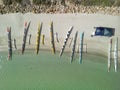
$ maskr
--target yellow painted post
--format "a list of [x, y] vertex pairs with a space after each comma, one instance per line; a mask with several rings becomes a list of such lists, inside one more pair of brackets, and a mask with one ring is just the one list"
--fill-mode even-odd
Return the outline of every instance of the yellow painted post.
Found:
[[36, 54], [38, 54], [39, 50], [40, 43], [40, 39], [42, 28], [42, 23], [40, 24], [39, 22], [38, 27], [37, 37], [36, 44]]
[[55, 48], [54, 37], [53, 26], [53, 22], [51, 22], [50, 25], [50, 35], [51, 39], [52, 49], [53, 54], [55, 54]]
[[44, 42], [45, 36], [43, 33], [42, 38], [42, 43], [44, 46]]

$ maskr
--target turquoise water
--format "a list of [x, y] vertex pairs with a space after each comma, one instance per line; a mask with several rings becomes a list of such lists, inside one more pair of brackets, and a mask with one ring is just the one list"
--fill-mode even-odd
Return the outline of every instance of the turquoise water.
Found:
[[12, 61], [7, 61], [7, 57], [6, 59], [7, 53], [5, 52], [0, 52], [1, 57], [2, 55], [0, 62], [0, 90], [120, 90], [120, 69], [116, 74], [114, 71], [113, 65], [110, 72], [108, 74], [107, 69], [107, 58], [88, 54], [84, 54], [83, 60], [83, 64], [79, 64], [79, 59], [77, 54], [76, 53], [75, 60], [73, 63], [70, 63], [70, 54], [68, 53], [63, 55], [62, 58], [59, 58], [59, 54], [53, 55], [50, 51], [46, 52], [46, 51], [39, 52], [39, 53], [37, 56], [34, 52], [30, 51], [25, 53], [24, 55], [22, 55], [18, 52], [13, 53], [13, 57]]

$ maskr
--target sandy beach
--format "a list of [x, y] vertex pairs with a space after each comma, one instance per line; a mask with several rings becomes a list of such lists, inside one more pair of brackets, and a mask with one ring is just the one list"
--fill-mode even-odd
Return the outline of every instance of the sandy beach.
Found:
[[[71, 51], [72, 45], [69, 49], [70, 40], [74, 37], [76, 31], [78, 31], [79, 32], [77, 40], [76, 51], [77, 49], [77, 47], [80, 42], [80, 33], [83, 32], [85, 33], [84, 42], [84, 44], [87, 44], [87, 52], [97, 54], [95, 53], [101, 54], [107, 56], [108, 48], [108, 43], [110, 38], [113, 38], [114, 41], [114, 37], [119, 37], [120, 35], [120, 16], [116, 16], [99, 14], [89, 14], [83, 13], [77, 14], [79, 13], [69, 14], [38, 14], [28, 13], [24, 14], [20, 13], [15, 13], [13, 14], [8, 14], [0, 15], [0, 51], [3, 50], [7, 50], [7, 30], [6, 32], [7, 27], [11, 27], [12, 33], [12, 41], [15, 37], [18, 49], [21, 49], [22, 42], [24, 30], [24, 23], [27, 22], [31, 21], [31, 24], [28, 32], [28, 36], [29, 36], [30, 33], [32, 35], [31, 40], [31, 45], [28, 45], [28, 38], [27, 39], [27, 47], [25, 47], [29, 49], [31, 48], [35, 49], [36, 39], [37, 31], [38, 27], [38, 23], [41, 22], [43, 23], [42, 34], [46, 35], [45, 36], [45, 45], [40, 44], [40, 49], [46, 49], [51, 50], [50, 31], [50, 22], [53, 21], [53, 23], [54, 33], [58, 32], [59, 44], [56, 40], [56, 36], [54, 34], [55, 40], [55, 42], [56, 50], [60, 51], [60, 48], [61, 50], [65, 38], [68, 30], [72, 26], [74, 27], [71, 35], [66, 47], [65, 51]], [[98, 26], [102, 26], [115, 28], [115, 36], [113, 37], [100, 37], [102, 36], [96, 37], [91, 37], [92, 32], [96, 30], [93, 28]], [[114, 47], [114, 42], [113, 45]], [[120, 51], [120, 46], [119, 49]], [[120, 41], [120, 39], [118, 40]], [[120, 44], [120, 42], [118, 43]]]
[[[120, 16], [109, 15], [103, 14], [95, 14], [79, 13], [69, 14], [71, 13], [63, 14], [42, 14], [44, 13], [38, 14], [28, 13], [24, 14], [20, 13], [11, 13], [0, 15], [0, 90], [120, 90], [119, 84], [120, 82], [119, 77], [120, 79], [120, 63], [115, 63], [113, 59], [114, 52], [112, 55], [110, 71], [108, 67], [107, 69], [108, 63], [108, 48], [111, 37], [113, 41], [112, 47], [112, 51], [114, 50], [115, 38], [118, 37], [118, 48], [120, 49]], [[79, 53], [75, 53], [73, 60], [71, 60], [72, 56], [73, 41], [71, 41], [75, 36], [76, 31], [78, 31], [78, 34], [76, 46], [76, 52], [81, 48], [78, 48], [80, 41], [80, 34], [84, 31], [84, 42], [83, 51], [86, 53], [83, 53], [83, 60], [81, 61]], [[97, 36], [91, 37], [91, 34], [95, 31], [94, 27], [98, 27], [101, 26], [115, 28], [115, 36], [109, 37], [101, 36]], [[41, 37], [44, 33], [45, 37], [44, 45], [42, 45], [42, 41], [40, 41], [40, 49], [38, 54], [36, 56], [36, 46], [38, 27], [38, 23], [42, 22], [43, 24], [41, 33]], [[25, 32], [24, 30], [25, 26], [25, 22], [31, 22], [27, 36], [26, 49], [22, 56], [21, 52], [23, 40], [23, 36]], [[60, 59], [59, 55], [68, 31], [71, 26], [73, 26], [73, 30], [68, 41], [64, 52], [62, 57]], [[50, 30], [50, 26], [51, 20], [53, 23], [54, 37], [56, 52], [54, 55], [52, 52], [51, 37]], [[7, 27], [11, 27], [12, 48], [13, 50], [9, 49], [9, 51], [13, 51], [13, 53], [9, 52], [11, 56], [9, 61], [8, 51], [8, 38]], [[17, 49], [15, 49], [13, 40], [16, 39]], [[31, 33], [31, 43], [29, 46], [29, 36]], [[119, 51], [118, 58], [119, 62], [120, 62], [120, 51]], [[58, 38], [59, 42], [57, 42], [56, 33], [58, 33]], [[87, 48], [87, 53], [85, 52]], [[118, 65], [118, 68], [115, 67]], [[9, 47], [11, 47], [10, 43]]]

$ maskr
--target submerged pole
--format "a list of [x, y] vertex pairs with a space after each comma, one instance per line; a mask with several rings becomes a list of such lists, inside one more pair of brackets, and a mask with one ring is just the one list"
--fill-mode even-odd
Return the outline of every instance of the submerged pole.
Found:
[[54, 35], [53, 26], [53, 22], [51, 22], [50, 25], [50, 34], [52, 47], [52, 53], [55, 54], [55, 50], [56, 52], [55, 48]]
[[71, 27], [70, 28], [65, 39], [63, 46], [60, 53], [60, 57], [61, 57], [63, 53], [68, 40], [73, 29], [73, 26]]
[[83, 42], [84, 36], [84, 32], [82, 33], [80, 33], [80, 56], [79, 61], [80, 59], [80, 64], [82, 64], [83, 51]]
[[30, 21], [27, 27], [27, 23], [26, 21], [25, 26], [23, 38], [22, 49], [22, 54], [23, 54], [25, 50], [26, 42], [27, 35], [30, 25], [31, 22]]
[[115, 41], [114, 54], [114, 64], [115, 72], [117, 72], [118, 68], [118, 36], [117, 38], [116, 36]]
[[40, 24], [39, 22], [38, 27], [37, 37], [36, 44], [36, 54], [38, 54], [40, 45], [40, 40], [42, 28], [42, 23]]
[[11, 33], [11, 27], [9, 27], [7, 28], [8, 36], [8, 60], [12, 60], [12, 46]]
[[110, 71], [111, 65], [112, 53], [112, 39], [110, 39], [108, 50], [108, 73]]
[[72, 64], [73, 60], [75, 51], [76, 43], [77, 39], [78, 31], [76, 31], [74, 39], [74, 41], [73, 45], [71, 58], [70, 59]]

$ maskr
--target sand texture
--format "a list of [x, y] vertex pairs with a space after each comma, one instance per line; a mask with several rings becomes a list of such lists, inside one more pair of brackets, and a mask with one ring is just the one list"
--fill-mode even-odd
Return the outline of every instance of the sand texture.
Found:
[[[105, 15], [99, 14], [37, 14], [29, 13], [23, 14], [19, 13], [16, 13], [12, 14], [8, 14], [0, 15], [0, 51], [4, 50], [8, 50], [7, 45], [7, 30], [6, 32], [7, 27], [11, 27], [12, 33], [12, 39], [16, 38], [16, 42], [18, 49], [21, 49], [22, 42], [24, 30], [24, 24], [27, 20], [27, 22], [31, 21], [31, 24], [28, 32], [28, 36], [29, 36], [30, 33], [32, 35], [31, 40], [31, 45], [28, 45], [28, 38], [27, 39], [26, 49], [35, 49], [37, 33], [38, 25], [39, 22], [43, 22], [42, 33], [43, 34], [45, 35], [45, 45], [40, 44], [40, 50], [44, 49], [49, 50], [51, 50], [50, 30], [50, 22], [53, 21], [53, 22], [54, 33], [58, 33], [59, 44], [58, 41], [57, 43], [56, 36], [54, 35], [55, 39], [55, 44], [56, 50], [60, 51], [60, 48], [61, 50], [65, 38], [68, 30], [72, 26], [74, 27], [71, 36], [70, 34], [70, 38], [68, 41], [65, 51], [71, 51], [73, 43], [72, 43], [70, 47], [69, 46], [71, 39], [72, 38], [74, 37], [76, 31], [78, 31], [79, 32], [77, 40], [76, 51], [80, 41], [80, 33], [83, 32], [85, 33], [84, 42], [84, 44], [87, 44], [87, 52], [101, 55], [107, 56], [108, 50], [108, 44], [110, 37], [91, 37], [92, 32], [96, 29], [93, 28], [97, 26], [102, 26], [115, 28], [115, 36], [110, 38], [113, 38], [113, 43], [116, 36], [119, 38], [119, 42], [120, 45], [120, 40], [119, 35], [120, 37], [120, 16]], [[84, 45], [84, 52], [85, 50], [86, 49]], [[113, 50], [114, 48], [114, 42], [113, 44]], [[13, 48], [14, 50], [14, 45]], [[120, 51], [120, 46], [119, 49]]]

